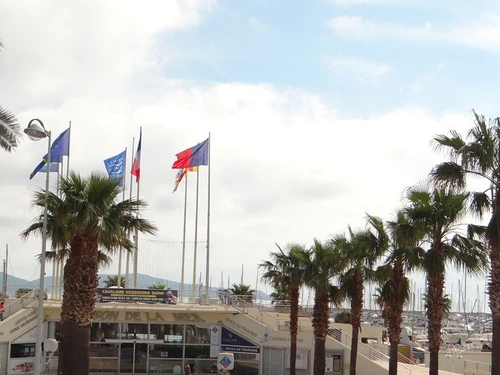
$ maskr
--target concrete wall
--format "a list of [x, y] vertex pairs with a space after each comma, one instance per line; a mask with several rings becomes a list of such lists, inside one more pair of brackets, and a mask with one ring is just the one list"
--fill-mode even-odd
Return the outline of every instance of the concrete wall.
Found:
[[[479, 362], [478, 368], [483, 370], [487, 369], [489, 364], [491, 364], [491, 353], [484, 352], [461, 352], [462, 358], [458, 358], [458, 352], [453, 352], [451, 358], [448, 357], [446, 352], [439, 352], [439, 366], [440, 370], [448, 371], [457, 373], [464, 374], [465, 370], [464, 363], [467, 361], [472, 362], [466, 367], [469, 367], [473, 364], [474, 366]], [[429, 357], [426, 352], [425, 362], [427, 368], [429, 364]], [[467, 370], [471, 370], [470, 368]], [[475, 373], [478, 375], [479, 373]]]

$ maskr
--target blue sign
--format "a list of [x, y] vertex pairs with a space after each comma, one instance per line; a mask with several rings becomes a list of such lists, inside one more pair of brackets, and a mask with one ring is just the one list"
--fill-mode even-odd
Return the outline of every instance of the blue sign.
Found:
[[243, 347], [237, 346], [221, 345], [221, 351], [235, 353], [247, 353], [256, 354], [260, 353], [260, 348], [256, 347]]
[[255, 346], [255, 345], [244, 338], [229, 330], [224, 327], [222, 327], [221, 340], [221, 344], [223, 345], [244, 346]]
[[226, 356], [224, 356], [219, 362], [220, 365], [224, 368], [226, 368], [230, 366], [232, 362], [231, 359]]
[[260, 353], [260, 347], [242, 337], [235, 333], [224, 327], [220, 327], [222, 328], [221, 337], [221, 350], [224, 351], [236, 353]]

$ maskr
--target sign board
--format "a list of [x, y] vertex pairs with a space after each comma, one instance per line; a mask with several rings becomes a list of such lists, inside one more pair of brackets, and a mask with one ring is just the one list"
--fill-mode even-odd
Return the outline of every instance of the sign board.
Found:
[[97, 298], [98, 302], [131, 302], [156, 303], [177, 304], [178, 290], [144, 289], [136, 289], [114, 288], [97, 288]]
[[230, 371], [234, 369], [234, 354], [232, 353], [219, 353], [217, 357], [217, 369], [221, 371], [221, 372], [225, 372]]
[[260, 348], [251, 342], [224, 327], [221, 327], [222, 330], [221, 335], [221, 350], [223, 351], [235, 353], [260, 353]]
[[10, 359], [8, 373], [11, 374], [21, 374], [32, 373], [34, 370], [34, 358], [32, 357], [27, 357], [23, 358], [16, 358]]

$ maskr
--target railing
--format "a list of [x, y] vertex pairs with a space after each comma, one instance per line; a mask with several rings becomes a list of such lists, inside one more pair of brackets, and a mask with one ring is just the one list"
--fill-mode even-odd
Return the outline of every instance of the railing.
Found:
[[473, 375], [471, 374], [478, 375], [482, 375], [491, 374], [491, 364], [472, 361], [468, 360], [464, 360], [464, 374], [467, 375]]
[[10, 316], [23, 308], [25, 308], [36, 300], [38, 296], [38, 289], [34, 289], [29, 292], [5, 306], [5, 310], [3, 316], [4, 320]]
[[[360, 341], [359, 340], [357, 354], [369, 360], [374, 361], [378, 361], [388, 365], [389, 363], [389, 357], [383, 353]], [[337, 329], [328, 329], [328, 335], [340, 342], [346, 347], [351, 348], [352, 337], [344, 332]], [[398, 362], [398, 374], [402, 375], [405, 374], [410, 375], [412, 374], [412, 370], [406, 366]]]

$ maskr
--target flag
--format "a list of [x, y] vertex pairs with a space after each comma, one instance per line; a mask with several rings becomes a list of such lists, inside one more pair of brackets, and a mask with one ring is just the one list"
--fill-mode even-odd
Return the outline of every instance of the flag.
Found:
[[138, 183], [140, 179], [140, 167], [141, 153], [142, 133], [142, 128], [141, 128], [137, 151], [132, 165], [131, 174], [136, 176], [136, 182]]
[[[54, 163], [51, 162], [50, 168], [50, 172], [58, 172], [59, 170], [59, 163], [54, 162]], [[43, 166], [39, 172], [44, 173], [46, 173], [48, 168], [46, 163], [44, 160], [44, 164]]]
[[177, 173], [176, 178], [174, 183], [175, 185], [172, 193], [174, 193], [177, 189], [184, 176], [187, 172], [194, 171], [196, 172], [198, 169], [198, 167], [191, 167], [189, 168], [179, 169]]
[[183, 151], [177, 154], [176, 153], [177, 159], [173, 164], [171, 168], [176, 169], [194, 167], [202, 165], [208, 165], [208, 155], [209, 139], [207, 138], [206, 140], [199, 144]]
[[[69, 149], [70, 131], [70, 127], [56, 138], [52, 144], [51, 149], [51, 163], [53, 162], [58, 163], [62, 162], [62, 156], [69, 156]], [[48, 155], [46, 154], [43, 158], [42, 162], [40, 162], [30, 175], [30, 180], [43, 168], [47, 161]]]
[[[69, 128], [59, 135], [53, 143], [51, 149], [51, 162], [61, 162], [63, 156], [69, 156], [70, 131], [70, 128]], [[47, 156], [43, 157], [46, 161]]]
[[184, 176], [187, 172], [187, 170], [185, 169], [179, 169], [176, 176], [174, 184], [175, 185], [172, 193], [176, 192], [177, 189]]
[[104, 160], [105, 166], [110, 179], [120, 179], [120, 186], [124, 185], [123, 184], [124, 169], [126, 156], [126, 150], [110, 158]]

